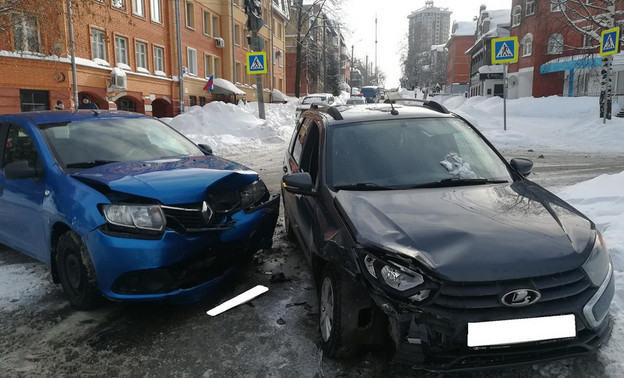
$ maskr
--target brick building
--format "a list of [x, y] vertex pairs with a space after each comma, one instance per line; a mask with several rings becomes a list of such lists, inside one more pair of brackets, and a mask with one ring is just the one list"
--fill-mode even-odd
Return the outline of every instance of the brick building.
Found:
[[463, 93], [469, 90], [470, 74], [470, 56], [466, 55], [466, 51], [474, 44], [474, 37], [476, 25], [476, 21], [464, 21], [462, 22], [454, 21], [451, 31], [451, 35], [446, 45], [447, 54], [446, 91], [449, 93]]
[[[74, 107], [74, 86], [69, 25], [73, 28], [75, 52], [76, 90], [79, 98], [86, 94], [102, 109], [119, 109], [140, 112], [160, 117], [177, 115], [181, 109], [180, 91], [182, 87], [184, 106], [199, 105], [217, 98], [203, 88], [210, 74], [234, 82], [245, 92], [247, 100], [256, 101], [255, 80], [245, 73], [246, 52], [250, 51], [247, 43], [243, 0], [179, 0], [181, 68], [178, 64], [178, 47], [176, 21], [176, 2], [160, 0], [92, 0], [72, 1], [71, 24], [66, 1], [47, 2], [35, 0], [32, 9], [26, 8], [0, 14], [0, 26], [5, 26], [0, 35], [0, 113], [50, 109], [61, 99], [69, 109]], [[262, 0], [265, 25], [259, 33], [265, 42], [269, 69], [263, 80], [265, 102], [270, 100], [270, 89], [285, 90], [285, 72], [282, 59], [284, 48], [284, 23], [288, 16], [285, 0]], [[181, 87], [178, 80], [183, 71]]]

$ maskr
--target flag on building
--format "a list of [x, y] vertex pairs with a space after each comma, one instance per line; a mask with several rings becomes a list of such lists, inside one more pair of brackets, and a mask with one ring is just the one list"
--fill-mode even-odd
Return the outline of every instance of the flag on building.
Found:
[[214, 78], [212, 74], [204, 87], [204, 90], [208, 91], [212, 91], [213, 90]]

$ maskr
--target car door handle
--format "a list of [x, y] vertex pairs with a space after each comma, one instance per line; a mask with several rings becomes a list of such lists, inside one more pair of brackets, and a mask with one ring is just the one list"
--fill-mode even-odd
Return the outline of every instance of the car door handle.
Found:
[[286, 167], [288, 166], [283, 166], [283, 172], [286, 173], [287, 173], [288, 168]]

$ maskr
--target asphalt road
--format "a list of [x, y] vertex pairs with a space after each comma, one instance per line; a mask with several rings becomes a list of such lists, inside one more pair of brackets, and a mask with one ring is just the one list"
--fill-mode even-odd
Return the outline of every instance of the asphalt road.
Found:
[[[60, 287], [52, 283], [46, 266], [0, 246], [0, 273], [4, 287], [1, 292], [8, 298], [0, 298], [5, 307], [0, 309], [0, 377], [66, 376], [77, 377], [105, 376], [156, 377], [406, 377], [603, 377], [605, 371], [595, 356], [500, 371], [465, 374], [440, 374], [417, 372], [406, 367], [389, 363], [383, 350], [369, 351], [356, 359], [339, 361], [326, 359], [319, 351], [317, 324], [318, 316], [316, 294], [307, 268], [296, 247], [285, 240], [283, 217], [279, 218], [272, 250], [263, 250], [213, 297], [197, 304], [183, 306], [131, 305], [108, 302], [96, 311], [78, 312], [71, 309], [63, 297]], [[533, 159], [535, 167], [531, 178], [546, 187], [554, 189], [583, 181], [604, 173], [618, 173], [624, 170], [624, 154], [586, 154], [546, 151], [516, 151], [502, 151], [506, 157], [527, 157]], [[273, 193], [278, 192], [281, 178], [282, 151], [278, 146], [255, 154], [230, 157], [259, 171]], [[218, 304], [258, 284], [267, 286], [270, 290], [251, 302], [214, 317], [207, 316], [206, 311]]]

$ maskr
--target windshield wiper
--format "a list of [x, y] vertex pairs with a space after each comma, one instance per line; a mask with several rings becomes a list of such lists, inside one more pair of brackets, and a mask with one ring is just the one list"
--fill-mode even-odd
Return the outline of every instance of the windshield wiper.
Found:
[[83, 162], [75, 163], [71, 163], [66, 165], [66, 168], [90, 168], [107, 164], [111, 163], [115, 163], [119, 161], [105, 160], [93, 160], [95, 161]]
[[335, 191], [336, 190], [386, 190], [390, 190], [393, 188], [391, 188], [380, 186], [374, 183], [356, 183], [354, 184], [350, 184], [334, 186]]
[[507, 183], [507, 180], [494, 180], [482, 178], [467, 179], [457, 178], [449, 178], [438, 181], [432, 182], [410, 186], [410, 188], [426, 188], [447, 187], [460, 186], [477, 185], [492, 184], [503, 183]]

